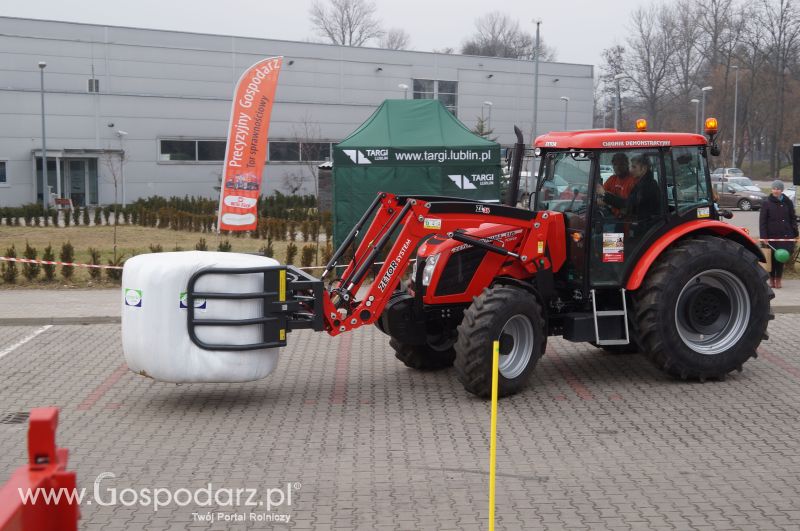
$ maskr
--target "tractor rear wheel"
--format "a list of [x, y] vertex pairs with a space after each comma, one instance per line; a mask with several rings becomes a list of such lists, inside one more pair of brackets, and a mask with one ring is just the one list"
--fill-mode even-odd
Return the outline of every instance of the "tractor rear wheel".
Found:
[[513, 394], [523, 389], [533, 372], [535, 365], [544, 353], [547, 337], [541, 308], [534, 295], [516, 287], [497, 286], [484, 289], [464, 313], [464, 317], [458, 329], [458, 339], [455, 345], [455, 367], [457, 376], [467, 391], [482, 397], [489, 397], [491, 393], [492, 375], [492, 356], [493, 342], [497, 340], [500, 344], [498, 395], [502, 397]]
[[768, 321], [773, 318], [769, 300], [775, 296], [766, 284], [767, 275], [753, 254], [742, 246], [729, 240], [711, 236], [698, 236], [678, 243], [662, 255], [652, 268], [637, 294], [634, 317], [643, 349], [655, 364], [670, 375], [684, 379], [721, 378], [733, 370], [739, 370], [748, 359], [757, 356], [756, 350], [766, 333]]
[[429, 371], [444, 369], [453, 365], [455, 357], [455, 352], [453, 348], [452, 343], [439, 345], [411, 345], [403, 343], [395, 338], [390, 338], [390, 345], [395, 351], [396, 358], [402, 362], [408, 367], [416, 370]]

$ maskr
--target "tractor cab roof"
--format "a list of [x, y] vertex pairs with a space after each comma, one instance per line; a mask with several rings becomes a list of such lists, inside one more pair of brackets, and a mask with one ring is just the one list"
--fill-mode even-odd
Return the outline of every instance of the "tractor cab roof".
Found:
[[559, 132], [551, 132], [537, 137], [534, 143], [534, 147], [549, 149], [592, 149], [651, 148], [677, 146], [705, 146], [709, 144], [707, 138], [700, 134], [663, 132], [620, 132], [614, 129], [593, 129], [586, 130]]

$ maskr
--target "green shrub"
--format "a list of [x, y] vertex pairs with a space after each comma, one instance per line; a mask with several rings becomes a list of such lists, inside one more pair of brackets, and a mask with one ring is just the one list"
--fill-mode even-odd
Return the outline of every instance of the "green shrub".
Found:
[[[28, 281], [35, 280], [39, 275], [41, 271], [41, 265], [37, 263], [23, 263], [23, 274]], [[26, 246], [23, 257], [30, 260], [37, 260], [37, 250], [30, 246], [29, 242], [26, 241]]]
[[[109, 268], [105, 270], [107, 278], [115, 282], [120, 280], [122, 276], [122, 269], [113, 269]], [[107, 262], [109, 266], [116, 267], [122, 267], [125, 261], [124, 258], [124, 254], [120, 254], [115, 261], [113, 258], [109, 258]]]
[[[18, 275], [17, 262], [3, 261], [0, 267], [2, 277], [5, 283], [11, 284], [15, 283]], [[15, 247], [12, 243], [12, 246], [6, 250], [5, 256], [9, 258], [16, 258], [17, 256]]]
[[72, 211], [73, 210], [69, 209], [63, 211], [63, 217], [64, 225], [65, 227], [69, 227], [71, 223], [71, 217]]
[[208, 250], [208, 246], [205, 238], [200, 238], [198, 242], [195, 246], [195, 249], [199, 251], [206, 251]]
[[274, 252], [273, 242], [272, 238], [267, 238], [266, 245], [262, 246], [259, 252], [263, 255], [269, 257], [274, 257], [275, 251]]
[[[101, 259], [101, 253], [97, 248], [90, 247], [88, 250], [90, 256], [89, 263], [93, 265], [100, 265]], [[96, 280], [100, 279], [102, 272], [102, 268], [89, 268], [89, 274], [91, 279]]]
[[232, 246], [228, 239], [225, 239], [219, 243], [217, 251], [221, 252], [230, 252], [232, 248]]
[[151, 253], [159, 253], [163, 252], [163, 246], [160, 244], [149, 244], [149, 249]]
[[286, 256], [286, 264], [293, 264], [297, 254], [298, 250], [297, 246], [291, 241], [287, 247]]
[[102, 212], [100, 207], [95, 207], [94, 212], [93, 218], [93, 222], [95, 226], [101, 226], [102, 222], [101, 216]]
[[110, 225], [110, 221], [111, 209], [107, 206], [102, 209], [102, 211], [104, 219], [106, 225]]
[[301, 252], [301, 267], [309, 267], [314, 265], [314, 260], [316, 252], [316, 246], [312, 245], [303, 245]]
[[82, 222], [84, 226], [88, 227], [90, 224], [89, 208], [85, 206], [82, 212]]
[[[68, 241], [62, 244], [60, 255], [60, 262], [74, 262], [74, 248], [71, 243]], [[74, 271], [74, 266], [62, 265], [61, 268], [61, 275], [66, 281], [72, 278]]]
[[289, 221], [288, 224], [288, 233], [289, 241], [294, 242], [296, 238], [296, 223], [293, 221]]
[[[53, 281], [55, 277], [56, 266], [52, 264], [43, 264], [42, 268], [44, 273], [45, 281]], [[47, 261], [55, 261], [55, 256], [53, 250], [52, 245], [48, 244], [44, 251], [42, 256], [42, 260]]]
[[59, 218], [59, 214], [58, 210], [54, 208], [50, 210], [51, 222], [51, 223], [54, 227], [58, 227], [59, 223], [58, 218]]
[[81, 215], [81, 209], [76, 207], [72, 212], [72, 217], [73, 225], [78, 226], [80, 221]]
[[333, 249], [331, 243], [327, 243], [323, 250], [322, 255], [322, 264], [323, 264], [327, 265], [330, 260], [332, 257], [333, 253]]

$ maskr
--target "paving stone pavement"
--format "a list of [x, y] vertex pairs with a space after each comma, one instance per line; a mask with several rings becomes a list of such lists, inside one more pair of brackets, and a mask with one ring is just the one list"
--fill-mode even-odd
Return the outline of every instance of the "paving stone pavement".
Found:
[[[487, 529], [489, 404], [464, 392], [451, 370], [421, 373], [407, 369], [392, 357], [385, 337], [371, 326], [337, 338], [307, 331], [293, 332], [274, 374], [254, 383], [177, 385], [155, 382], [124, 370], [118, 324], [91, 325], [0, 326], [0, 353], [40, 330], [40, 334], [0, 357], [0, 415], [50, 405], [62, 408], [57, 444], [70, 449], [70, 469], [78, 471], [78, 483], [92, 493], [97, 476], [108, 471], [116, 476], [100, 479], [100, 499], [82, 505], [81, 529], [253, 529], [290, 527], [296, 529]], [[638, 355], [608, 355], [590, 346], [552, 338], [527, 391], [500, 402], [498, 430], [497, 529], [800, 529], [800, 410], [800, 325], [798, 315], [783, 314], [770, 324], [771, 339], [763, 343], [759, 358], [746, 364], [743, 371], [721, 382], [691, 383], [671, 381]], [[130, 488], [201, 489], [210, 483], [214, 489], [256, 488], [259, 500], [278, 499], [276, 488], [293, 495], [270, 513], [290, 515], [290, 523], [198, 521], [193, 514], [210, 510], [198, 505], [154, 507], [107, 505], [113, 492], [131, 501]], [[0, 425], [0, 482], [26, 460], [25, 425]], [[263, 505], [213, 508], [227, 514], [264, 514]]]

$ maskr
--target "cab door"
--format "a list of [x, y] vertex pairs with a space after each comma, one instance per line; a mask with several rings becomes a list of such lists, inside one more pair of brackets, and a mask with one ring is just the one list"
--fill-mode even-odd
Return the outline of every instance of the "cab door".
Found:
[[586, 287], [587, 239], [587, 230], [590, 210], [591, 188], [592, 176], [596, 170], [593, 152], [554, 152], [546, 155], [544, 163], [544, 181], [537, 194], [536, 209], [558, 211], [564, 214], [566, 229], [566, 246], [567, 254], [563, 278], [571, 288], [584, 292]]
[[[666, 224], [665, 171], [661, 150], [620, 150], [598, 152], [598, 167], [611, 166], [614, 155], [627, 161], [627, 173], [617, 164], [620, 175], [597, 175], [591, 225], [589, 268], [589, 285], [594, 288], [618, 288], [624, 284], [625, 275], [646, 246], [651, 242], [654, 236]], [[597, 196], [601, 190], [607, 201], [599, 201]], [[638, 174], [643, 166], [647, 167], [646, 173]]]

